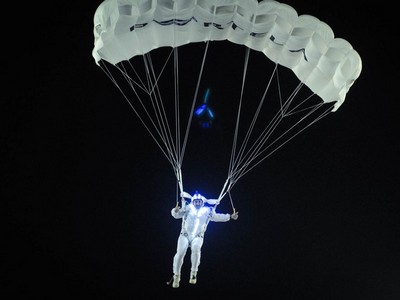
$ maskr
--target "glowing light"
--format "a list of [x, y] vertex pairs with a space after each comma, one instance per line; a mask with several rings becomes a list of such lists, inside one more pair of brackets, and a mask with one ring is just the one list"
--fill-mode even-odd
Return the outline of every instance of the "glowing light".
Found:
[[209, 209], [206, 207], [202, 207], [198, 210], [192, 205], [194, 204], [190, 204], [189, 207], [190, 211], [189, 212], [190, 215], [195, 216], [195, 220], [191, 231], [190, 234], [193, 235], [197, 234], [198, 232], [199, 227], [201, 219], [205, 214], [209, 212]]
[[209, 98], [210, 92], [210, 88], [207, 88], [204, 95], [203, 99], [203, 103], [196, 109], [195, 109], [194, 113], [198, 120], [199, 125], [203, 128], [207, 128], [211, 127], [214, 118], [214, 114], [213, 110], [209, 107], [207, 103]]
[[204, 104], [202, 105], [198, 108], [196, 109], [195, 114], [198, 116], [202, 115], [205, 109], [206, 109], [206, 105]]

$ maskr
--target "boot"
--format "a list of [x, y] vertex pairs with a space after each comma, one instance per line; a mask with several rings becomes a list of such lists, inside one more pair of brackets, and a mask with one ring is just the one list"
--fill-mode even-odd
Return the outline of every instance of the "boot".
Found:
[[196, 284], [197, 280], [197, 272], [195, 271], [191, 271], [189, 283], [192, 284]]
[[172, 287], [174, 288], [178, 288], [179, 286], [180, 279], [180, 275], [174, 275], [173, 278], [173, 282]]

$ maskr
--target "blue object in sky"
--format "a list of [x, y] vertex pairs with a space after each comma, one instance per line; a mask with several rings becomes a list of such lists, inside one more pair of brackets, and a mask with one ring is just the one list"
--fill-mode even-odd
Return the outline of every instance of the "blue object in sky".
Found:
[[199, 125], [203, 128], [210, 128], [214, 119], [214, 113], [212, 109], [208, 105], [208, 100], [210, 92], [210, 88], [207, 88], [204, 95], [203, 102], [200, 106], [195, 109], [194, 114], [195, 116], [198, 120]]

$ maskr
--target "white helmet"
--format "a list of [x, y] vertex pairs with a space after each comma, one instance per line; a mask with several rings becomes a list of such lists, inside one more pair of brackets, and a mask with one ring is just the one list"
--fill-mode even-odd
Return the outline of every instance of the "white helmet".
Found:
[[192, 197], [189, 193], [185, 192], [182, 192], [181, 195], [182, 198], [191, 199], [192, 202], [194, 199], [198, 199], [198, 198], [202, 199], [204, 203], [207, 203], [211, 205], [217, 205], [221, 202], [220, 201], [219, 199], [208, 199], [203, 196], [196, 191], [194, 195]]
[[207, 199], [200, 194], [196, 191], [196, 193], [191, 197], [191, 201], [193, 205], [197, 208], [201, 208], [203, 206]]
[[196, 191], [195, 193], [191, 198], [192, 201], [196, 199], [200, 199], [204, 202], [205, 201], [205, 197], [204, 197], [199, 193]]

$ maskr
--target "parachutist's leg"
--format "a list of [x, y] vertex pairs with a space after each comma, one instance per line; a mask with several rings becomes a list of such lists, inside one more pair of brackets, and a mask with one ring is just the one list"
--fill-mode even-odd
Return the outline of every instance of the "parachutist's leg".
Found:
[[191, 271], [197, 272], [200, 264], [201, 253], [201, 249], [203, 244], [203, 238], [201, 237], [197, 237], [195, 238], [194, 238], [191, 244]]
[[197, 237], [192, 241], [191, 246], [191, 273], [189, 282], [192, 284], [196, 284], [197, 280], [197, 274], [198, 268], [200, 264], [201, 252], [201, 248], [203, 244], [203, 238], [201, 237]]
[[181, 268], [183, 264], [184, 257], [186, 254], [189, 243], [188, 239], [184, 235], [180, 235], [178, 239], [177, 246], [176, 254], [175, 254], [173, 262], [173, 270], [174, 274], [179, 275], [180, 275]]
[[180, 235], [178, 239], [177, 246], [176, 254], [174, 255], [173, 262], [173, 268], [174, 278], [173, 287], [175, 288], [179, 287], [180, 276], [181, 270], [183, 263], [184, 258], [186, 254], [189, 243], [188, 239], [183, 235]]

